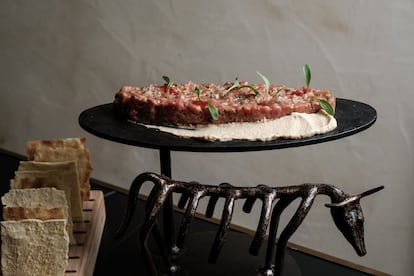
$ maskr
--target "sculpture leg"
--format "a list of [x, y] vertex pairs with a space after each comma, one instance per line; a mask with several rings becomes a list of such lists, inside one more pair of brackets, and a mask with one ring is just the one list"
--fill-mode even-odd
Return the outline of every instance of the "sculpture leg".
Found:
[[265, 263], [264, 267], [260, 270], [263, 275], [273, 275], [273, 270], [274, 266], [273, 262], [274, 252], [276, 241], [276, 236], [281, 214], [285, 209], [286, 207], [290, 205], [293, 200], [294, 202], [295, 196], [290, 198], [283, 198], [279, 200], [276, 204], [273, 209], [269, 232], [268, 242], [266, 252]]
[[287, 245], [289, 239], [298, 228], [308, 213], [314, 201], [315, 195], [311, 194], [307, 198], [302, 200], [296, 212], [282, 232], [278, 240], [277, 245], [275, 263], [275, 276], [279, 276], [281, 275], [283, 263]]
[[[165, 243], [164, 238], [157, 222], [153, 227], [152, 232], [154, 238], [160, 251], [164, 261], [168, 268], [171, 273], [177, 272], [180, 268], [172, 263], [171, 258], [171, 257], [165, 246]], [[153, 267], [153, 265], [152, 264], [147, 267]]]
[[257, 228], [252, 242], [250, 246], [249, 251], [252, 255], [257, 256], [259, 252], [262, 243], [265, 237], [266, 233], [269, 223], [271, 214], [272, 206], [275, 195], [273, 194], [268, 194], [263, 200], [263, 204], [261, 209], [261, 213]]
[[177, 239], [176, 244], [178, 248], [183, 249], [184, 245], [185, 238], [188, 232], [192, 219], [194, 216], [196, 212], [198, 205], [199, 201], [203, 194], [202, 192], [197, 192], [192, 196], [185, 213], [181, 225], [177, 234]]
[[235, 198], [233, 196], [229, 196], [226, 200], [221, 220], [215, 239], [208, 258], [209, 263], [215, 263], [217, 260], [220, 251], [224, 243], [225, 234], [226, 234], [230, 226], [231, 221], [233, 212]]
[[165, 252], [166, 248], [160, 231], [157, 225], [157, 221], [163, 207], [167, 199], [170, 194], [169, 189], [164, 189], [161, 187], [156, 195], [154, 200], [151, 200], [153, 206], [148, 206], [148, 207], [142, 228], [140, 232], [140, 241], [145, 262], [151, 275], [155, 276], [158, 275], [158, 270], [151, 252], [148, 245], [149, 238], [152, 232], [155, 234], [155, 238], [162, 254], [163, 254], [165, 260], [170, 271], [176, 269], [171, 263], [168, 257], [168, 252]]
[[[123, 221], [121, 225], [116, 233], [115, 238], [119, 238], [123, 236], [131, 221], [136, 208], [139, 192], [144, 182], [148, 181], [152, 181], [156, 187], [152, 191], [151, 193], [160, 187], [160, 183], [154, 180], [154, 176], [150, 173], [144, 173], [137, 176], [132, 183], [128, 195], [127, 207], [126, 209]], [[149, 198], [151, 200], [151, 194]]]

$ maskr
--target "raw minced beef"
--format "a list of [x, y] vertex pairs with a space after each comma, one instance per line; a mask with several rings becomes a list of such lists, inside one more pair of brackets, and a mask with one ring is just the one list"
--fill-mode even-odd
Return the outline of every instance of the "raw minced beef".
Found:
[[[198, 84], [191, 82], [169, 86], [165, 85], [152, 84], [147, 86], [123, 86], [115, 96], [114, 106], [117, 113], [121, 114], [130, 120], [141, 123], [148, 124], [175, 126], [193, 126], [211, 124], [221, 124], [233, 122], [253, 122], [265, 119], [276, 119], [294, 112], [309, 113], [317, 113], [321, 108], [318, 99], [326, 100], [334, 109], [336, 100], [328, 90], [320, 90], [303, 87], [299, 88], [289, 88], [283, 85], [270, 85], [268, 92], [264, 84], [249, 84], [245, 81], [240, 81], [238, 86], [230, 90], [234, 83], [228, 82], [222, 85], [217, 85], [212, 83]], [[212, 115], [212, 109], [218, 111], [218, 116]]]

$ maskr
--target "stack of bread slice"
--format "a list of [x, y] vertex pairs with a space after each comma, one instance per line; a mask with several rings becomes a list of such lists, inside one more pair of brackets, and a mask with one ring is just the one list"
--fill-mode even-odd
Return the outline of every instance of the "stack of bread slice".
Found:
[[2, 250], [2, 267], [3, 275], [41, 275], [63, 275], [68, 263], [69, 240], [67, 218], [67, 203], [65, 195], [63, 191], [52, 188], [40, 188], [38, 189], [21, 189], [11, 190], [2, 197], [3, 211], [4, 220], [1, 224]]
[[1, 236], [2, 240], [1, 261], [3, 275], [64, 275], [68, 262], [68, 256], [69, 244], [75, 245], [76, 241], [73, 235], [73, 222], [79, 222], [83, 221], [82, 202], [89, 199], [90, 191], [89, 177], [92, 170], [89, 151], [84, 147], [85, 138], [67, 138], [54, 140], [32, 141], [27, 142], [28, 161], [21, 161], [13, 179], [10, 180], [11, 190], [1, 198], [3, 206], [3, 220], [1, 224]]
[[90, 154], [89, 150], [85, 148], [85, 138], [67, 138], [65, 139], [34, 141], [30, 141], [26, 143], [27, 154], [29, 160], [44, 162], [76, 161], [78, 173], [80, 194], [83, 201], [88, 201], [90, 194], [90, 183], [89, 181], [92, 168], [90, 160]]

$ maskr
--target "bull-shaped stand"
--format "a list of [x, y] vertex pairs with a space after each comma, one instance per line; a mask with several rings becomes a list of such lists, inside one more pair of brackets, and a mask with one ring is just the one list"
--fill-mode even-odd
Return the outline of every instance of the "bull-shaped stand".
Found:
[[[224, 243], [224, 238], [230, 227], [235, 201], [239, 199], [246, 199], [243, 208], [244, 212], [249, 213], [258, 198], [262, 201], [261, 213], [256, 232], [249, 250], [252, 255], [257, 255], [269, 227], [269, 235], [267, 244], [266, 257], [264, 266], [258, 270], [259, 275], [280, 275], [288, 240], [298, 228], [308, 213], [317, 195], [324, 194], [330, 197], [331, 203], [325, 205], [330, 208], [332, 216], [337, 227], [360, 256], [365, 255], [366, 251], [364, 241], [363, 213], [359, 202], [361, 198], [376, 192], [384, 188], [383, 185], [355, 196], [350, 196], [334, 186], [325, 184], [304, 184], [295, 186], [277, 187], [269, 187], [265, 185], [261, 185], [254, 187], [236, 187], [224, 182], [218, 186], [205, 185], [194, 182], [185, 182], [177, 181], [152, 173], [143, 173], [136, 177], [131, 186], [129, 193], [128, 204], [123, 222], [117, 234], [118, 238], [124, 234], [131, 221], [136, 205], [141, 186], [148, 181], [153, 182], [154, 186], [146, 202], [146, 212], [144, 222], [140, 232], [140, 240], [146, 263], [152, 275], [160, 275], [147, 243], [152, 232], [155, 235], [171, 274], [180, 269], [172, 263], [168, 251], [162, 243], [162, 238], [157, 222], [163, 207], [173, 192], [182, 194], [178, 204], [179, 208], [184, 209], [187, 205], [184, 216], [177, 234], [175, 251], [179, 252], [184, 246], [185, 239], [201, 198], [210, 196], [206, 212], [206, 217], [212, 217], [218, 198], [225, 198], [225, 203], [220, 223], [208, 259], [209, 263], [215, 263]], [[302, 198], [297, 210], [281, 233], [276, 246], [276, 237], [280, 217], [283, 211], [297, 198]]]

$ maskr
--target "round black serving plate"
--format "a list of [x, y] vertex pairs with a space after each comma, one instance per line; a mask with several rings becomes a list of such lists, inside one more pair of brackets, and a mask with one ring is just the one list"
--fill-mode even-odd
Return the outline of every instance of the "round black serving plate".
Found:
[[154, 129], [147, 128], [142, 125], [136, 124], [116, 115], [113, 109], [113, 103], [105, 104], [93, 107], [82, 112], [79, 117], [79, 123], [83, 129], [99, 137], [109, 140], [125, 144], [148, 148], [159, 149], [165, 149], [177, 151], [208, 152], [233, 152], [254, 151], [276, 149], [308, 145], [325, 142], [338, 139], [355, 134], [368, 128], [376, 121], [377, 115], [376, 110], [372, 107], [366, 104], [360, 102], [344, 99], [337, 99], [336, 110], [335, 117], [338, 123], [338, 127], [331, 132], [302, 139], [277, 139], [269, 141], [250, 141], [246, 140], [220, 141], [207, 141], [199, 139], [185, 138], [177, 136]]

